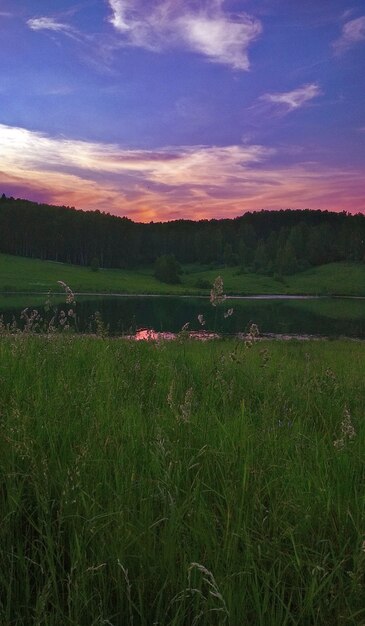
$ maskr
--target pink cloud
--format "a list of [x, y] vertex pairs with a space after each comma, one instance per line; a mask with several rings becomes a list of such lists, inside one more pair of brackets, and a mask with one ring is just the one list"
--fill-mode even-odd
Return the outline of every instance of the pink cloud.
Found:
[[234, 217], [248, 210], [291, 208], [305, 208], [356, 211], [364, 208], [365, 173], [356, 169], [331, 167], [317, 162], [299, 162], [289, 166], [275, 166], [275, 150], [259, 145], [236, 145], [221, 147], [192, 146], [154, 150], [127, 150], [117, 145], [87, 142], [48, 137], [43, 134], [19, 128], [0, 125], [0, 187], [6, 194], [13, 188], [21, 196], [84, 209], [98, 209], [144, 221], [183, 218], [197, 219], [215, 217]]

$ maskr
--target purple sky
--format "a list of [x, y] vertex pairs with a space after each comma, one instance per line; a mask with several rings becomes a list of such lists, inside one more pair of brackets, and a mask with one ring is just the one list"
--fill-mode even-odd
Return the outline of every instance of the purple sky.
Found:
[[144, 221], [181, 218], [232, 217], [255, 209], [302, 208], [365, 211], [365, 5], [363, 0], [79, 0], [0, 0], [0, 193], [86, 209], [98, 209]]

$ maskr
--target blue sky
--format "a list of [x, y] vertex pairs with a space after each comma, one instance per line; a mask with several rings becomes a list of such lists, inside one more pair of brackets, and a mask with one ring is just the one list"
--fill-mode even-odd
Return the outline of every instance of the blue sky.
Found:
[[86, 209], [98, 209], [144, 221], [182, 218], [231, 217], [256, 209], [301, 208], [359, 211], [365, 208], [365, 4], [357, 0], [327, 0], [298, 2], [294, 0], [86, 0], [77, 2], [69, 0], [0, 0], [0, 190], [6, 194]]

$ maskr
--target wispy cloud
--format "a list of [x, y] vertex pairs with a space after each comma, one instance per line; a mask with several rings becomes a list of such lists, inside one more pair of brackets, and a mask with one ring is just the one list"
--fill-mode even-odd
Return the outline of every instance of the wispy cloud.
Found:
[[59, 32], [69, 32], [73, 30], [71, 26], [58, 21], [50, 17], [40, 17], [38, 18], [34, 18], [27, 20], [27, 24], [31, 30], [38, 31], [43, 30], [47, 30]]
[[293, 111], [302, 107], [309, 101], [321, 95], [322, 91], [317, 83], [310, 83], [291, 91], [278, 93], [268, 93], [263, 95], [260, 99], [267, 102], [278, 106], [287, 112]]
[[231, 14], [223, 10], [223, 0], [207, 0], [200, 2], [193, 0], [158, 0], [148, 6], [140, 0], [108, 0], [111, 11], [110, 21], [114, 27], [122, 36], [126, 44], [144, 48], [155, 51], [160, 51], [170, 48], [181, 47], [200, 54], [212, 62], [224, 64], [238, 70], [248, 70], [250, 66], [248, 55], [248, 47], [262, 32], [261, 22], [245, 13]]
[[264, 208], [317, 208], [339, 210], [354, 210], [363, 206], [364, 185], [362, 172], [325, 166], [314, 162], [299, 162], [289, 166], [275, 166], [275, 150], [259, 145], [233, 145], [221, 147], [191, 146], [150, 150], [128, 150], [113, 144], [94, 143], [62, 138], [52, 138], [43, 134], [20, 128], [0, 125], [0, 173], [1, 189], [9, 194], [15, 189], [18, 196], [38, 198], [56, 204], [67, 204], [82, 208], [106, 210], [143, 221], [182, 218], [234, 217], [248, 210]]
[[[112, 58], [114, 50], [118, 47], [110, 38], [106, 39], [96, 35], [82, 32], [71, 24], [61, 21], [52, 17], [46, 16], [28, 19], [26, 23], [31, 30], [48, 33], [52, 37], [58, 35], [65, 36], [77, 43], [79, 46], [78, 54], [82, 61], [100, 71], [104, 73], [111, 71]], [[73, 10], [68, 10], [68, 14], [76, 12], [77, 6]]]
[[67, 96], [71, 94], [75, 93], [76, 89], [73, 87], [66, 85], [58, 85], [54, 86], [51, 86], [44, 88], [39, 89], [39, 91], [36, 91], [37, 95], [46, 96], [53, 96], [58, 97]]
[[352, 47], [357, 44], [365, 40], [365, 15], [346, 22], [343, 26], [341, 36], [333, 43], [333, 47], [336, 54], [339, 55], [345, 52]]

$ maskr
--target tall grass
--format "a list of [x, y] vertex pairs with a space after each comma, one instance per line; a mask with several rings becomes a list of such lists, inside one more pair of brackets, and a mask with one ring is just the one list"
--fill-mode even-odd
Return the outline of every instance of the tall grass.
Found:
[[251, 348], [234, 341], [135, 344], [129, 341], [75, 336], [16, 336], [0, 338], [0, 546], [0, 622], [5, 625], [143, 625], [178, 626], [227, 624], [232, 626], [357, 625], [365, 623], [364, 596], [365, 555], [364, 442], [365, 429], [364, 344], [354, 342], [254, 343]]

